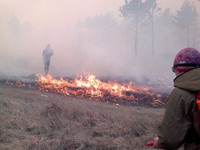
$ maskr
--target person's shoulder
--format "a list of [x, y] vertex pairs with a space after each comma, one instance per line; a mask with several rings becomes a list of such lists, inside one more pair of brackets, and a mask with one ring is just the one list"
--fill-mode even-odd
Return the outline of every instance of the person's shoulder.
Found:
[[194, 92], [192, 92], [181, 88], [175, 87], [172, 91], [172, 93], [183, 95], [181, 94], [190, 94]]
[[169, 97], [169, 98], [173, 99], [177, 99], [185, 101], [189, 102], [187, 101], [193, 101], [195, 97], [195, 95], [196, 93], [183, 89], [176, 87], [175, 87], [171, 93]]
[[49, 49], [46, 48], [42, 51], [45, 52]]

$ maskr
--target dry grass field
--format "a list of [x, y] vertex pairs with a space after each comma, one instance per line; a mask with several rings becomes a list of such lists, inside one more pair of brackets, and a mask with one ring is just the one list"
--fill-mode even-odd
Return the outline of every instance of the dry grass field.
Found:
[[0, 84], [0, 150], [138, 150], [153, 149], [144, 146], [144, 143], [156, 136], [157, 128], [162, 118], [165, 109], [127, 106], [123, 106], [112, 104], [107, 104], [105, 103], [87, 99], [81, 99], [59, 95], [57, 94], [43, 92], [32, 89], [18, 87], [4, 84]]

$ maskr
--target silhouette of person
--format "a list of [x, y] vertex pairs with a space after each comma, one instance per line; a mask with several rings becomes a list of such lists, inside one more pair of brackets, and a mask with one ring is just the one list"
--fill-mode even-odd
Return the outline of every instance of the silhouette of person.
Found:
[[50, 44], [49, 43], [43, 51], [43, 57], [44, 67], [44, 71], [45, 75], [48, 74], [49, 70], [50, 63], [51, 57], [53, 54], [53, 49], [52, 49]]

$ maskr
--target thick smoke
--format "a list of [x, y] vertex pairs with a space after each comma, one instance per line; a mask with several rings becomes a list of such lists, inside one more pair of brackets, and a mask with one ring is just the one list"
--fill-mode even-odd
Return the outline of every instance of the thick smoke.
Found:
[[[168, 33], [163, 31], [161, 19], [155, 23], [155, 50], [153, 55], [151, 48], [151, 40], [148, 27], [141, 25], [138, 46], [137, 56], [134, 51], [134, 30], [133, 26], [130, 22], [123, 18], [119, 11], [119, 7], [124, 4], [124, 1], [119, 2], [113, 9], [107, 8], [101, 12], [99, 9], [95, 14], [95, 9], [84, 16], [78, 17], [76, 13], [80, 14], [89, 8], [84, 8], [89, 6], [85, 4], [81, 7], [80, 1], [76, 0], [71, 7], [67, 6], [68, 10], [63, 7], [64, 1], [55, 5], [55, 1], [35, 2], [32, 8], [24, 8], [19, 12], [20, 7], [14, 9], [14, 3], [11, 11], [4, 9], [6, 14], [1, 21], [1, 34], [0, 36], [1, 40], [0, 71], [1, 77], [26, 76], [39, 73], [44, 73], [43, 67], [42, 52], [47, 44], [51, 44], [54, 54], [51, 59], [51, 61], [49, 73], [55, 76], [71, 77], [87, 73], [91, 73], [97, 76], [101, 77], [121, 79], [132, 79], [141, 81], [146, 80], [156, 82], [162, 77], [168, 82], [171, 83], [174, 77], [171, 68], [175, 54], [182, 48], [186, 46], [175, 37], [173, 27], [168, 28]], [[78, 5], [79, 10], [75, 11], [71, 9]], [[155, 16], [159, 19], [159, 14], [163, 13], [164, 9]], [[88, 3], [94, 4], [94, 2], [88, 0]], [[104, 5], [99, 2], [99, 7]], [[200, 48], [199, 44], [194, 48]], [[158, 33], [163, 32], [163, 36]]]

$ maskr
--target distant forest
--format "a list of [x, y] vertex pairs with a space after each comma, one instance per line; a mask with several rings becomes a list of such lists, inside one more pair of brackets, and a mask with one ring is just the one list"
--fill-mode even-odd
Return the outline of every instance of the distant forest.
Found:
[[117, 48], [122, 47], [132, 55], [136, 56], [145, 53], [153, 55], [159, 54], [164, 55], [174, 55], [174, 51], [186, 47], [191, 47], [200, 48], [200, 40], [199, 15], [194, 3], [190, 2], [187, 0], [184, 1], [181, 8], [174, 13], [171, 12], [170, 7], [163, 10], [158, 6], [156, 0], [149, 0], [145, 1], [141, 0], [125, 0], [124, 5], [119, 7], [119, 11], [122, 19], [121, 22], [115, 19], [112, 13], [108, 13], [91, 17], [78, 25], [80, 31], [79, 38], [82, 47], [90, 38], [90, 44], [101, 47], [99, 48], [113, 47], [114, 44]]

